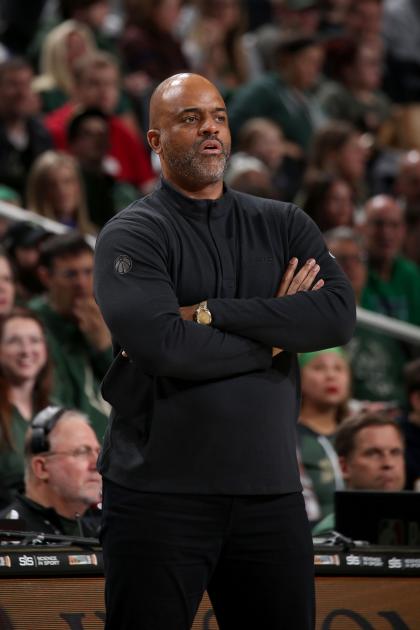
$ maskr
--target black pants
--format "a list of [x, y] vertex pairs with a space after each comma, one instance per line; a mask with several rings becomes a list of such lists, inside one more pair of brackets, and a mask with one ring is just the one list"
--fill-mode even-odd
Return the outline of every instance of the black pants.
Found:
[[249, 496], [180, 495], [136, 492], [104, 480], [102, 537], [106, 582], [106, 630], [189, 630], [203, 594], [207, 588], [220, 630], [312, 630], [314, 626], [314, 576], [312, 539], [301, 494]]

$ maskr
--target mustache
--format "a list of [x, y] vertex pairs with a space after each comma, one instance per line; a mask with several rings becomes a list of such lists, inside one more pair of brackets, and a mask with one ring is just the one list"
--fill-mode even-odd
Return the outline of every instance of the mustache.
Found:
[[221, 139], [216, 135], [215, 134], [211, 134], [201, 140], [197, 140], [194, 144], [194, 149], [199, 149], [201, 146], [203, 144], [210, 141], [214, 141], [216, 142], [221, 146], [222, 152], [226, 157], [229, 157], [229, 151], [227, 151], [225, 145]]

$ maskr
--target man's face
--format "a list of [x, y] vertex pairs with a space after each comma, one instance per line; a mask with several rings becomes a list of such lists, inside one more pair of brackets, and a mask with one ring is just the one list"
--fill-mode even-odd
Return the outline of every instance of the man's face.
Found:
[[99, 502], [101, 494], [101, 479], [96, 467], [96, 463], [100, 448], [97, 438], [93, 430], [83, 419], [74, 417], [73, 419], [64, 419], [56, 424], [50, 435], [50, 448], [49, 455], [45, 458], [48, 475], [48, 484], [51, 491], [61, 500], [75, 504], [79, 503], [88, 506]]
[[0, 82], [0, 114], [5, 117], [25, 117], [32, 113], [33, 105], [33, 97], [31, 85], [33, 74], [30, 68], [23, 67], [19, 69], [11, 69], [6, 72]]
[[5, 257], [0, 256], [0, 315], [9, 313], [13, 305], [15, 297], [15, 285], [13, 277], [12, 270], [8, 261]]
[[331, 252], [336, 258], [341, 267], [348, 277], [352, 285], [355, 294], [359, 296], [365, 284], [367, 275], [366, 258], [363, 250], [355, 241], [349, 240], [331, 242], [329, 247]]
[[99, 108], [107, 114], [113, 114], [116, 108], [119, 97], [119, 75], [116, 67], [110, 65], [97, 68], [87, 69], [84, 73], [76, 87], [76, 95], [81, 104], [86, 108]]
[[350, 489], [399, 491], [404, 487], [405, 477], [404, 449], [402, 439], [397, 429], [391, 425], [369, 426], [362, 429], [355, 435], [355, 443], [353, 452], [347, 458], [341, 457], [340, 461], [345, 481]]
[[70, 316], [76, 300], [82, 298], [90, 298], [93, 294], [93, 254], [89, 252], [83, 252], [77, 255], [58, 257], [54, 260], [52, 268], [47, 274], [46, 280], [48, 285], [50, 301], [57, 312], [65, 316]]
[[215, 87], [200, 78], [193, 77], [187, 81], [172, 85], [162, 98], [159, 120], [159, 129], [150, 131], [148, 135], [152, 147], [160, 157], [164, 176], [182, 188], [191, 186], [197, 188], [212, 184], [222, 179], [230, 152], [231, 141], [224, 101]]
[[318, 81], [324, 58], [324, 52], [321, 46], [310, 46], [295, 54], [292, 62], [293, 66], [293, 83], [295, 87], [303, 91], [310, 89]]
[[73, 153], [82, 165], [100, 164], [105, 156], [108, 148], [108, 124], [103, 118], [93, 116], [84, 120], [80, 126], [77, 137], [73, 141], [71, 147]]
[[375, 198], [367, 207], [366, 212], [365, 234], [366, 236], [366, 245], [369, 256], [376, 260], [381, 260], [392, 261], [402, 249], [405, 233], [405, 228], [402, 209], [393, 199], [386, 197]]

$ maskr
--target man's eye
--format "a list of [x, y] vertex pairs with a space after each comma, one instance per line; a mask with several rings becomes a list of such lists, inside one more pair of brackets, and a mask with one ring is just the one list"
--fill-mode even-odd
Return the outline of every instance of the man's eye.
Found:
[[186, 122], [195, 122], [197, 120], [197, 116], [190, 115], [190, 116], [185, 117], [184, 120]]
[[217, 117], [216, 115], [216, 120], [219, 122], [225, 122], [226, 120], [226, 116], [222, 115], [218, 115]]

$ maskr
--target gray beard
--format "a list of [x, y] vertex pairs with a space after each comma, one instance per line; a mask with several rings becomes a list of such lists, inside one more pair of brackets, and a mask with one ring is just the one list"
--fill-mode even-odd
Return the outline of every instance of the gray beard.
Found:
[[201, 155], [193, 148], [184, 154], [172, 153], [167, 147], [166, 152], [166, 160], [171, 169], [179, 174], [184, 178], [193, 179], [198, 183], [207, 184], [214, 183], [222, 179], [226, 169], [229, 157], [224, 148], [222, 154], [215, 156], [205, 156]]

